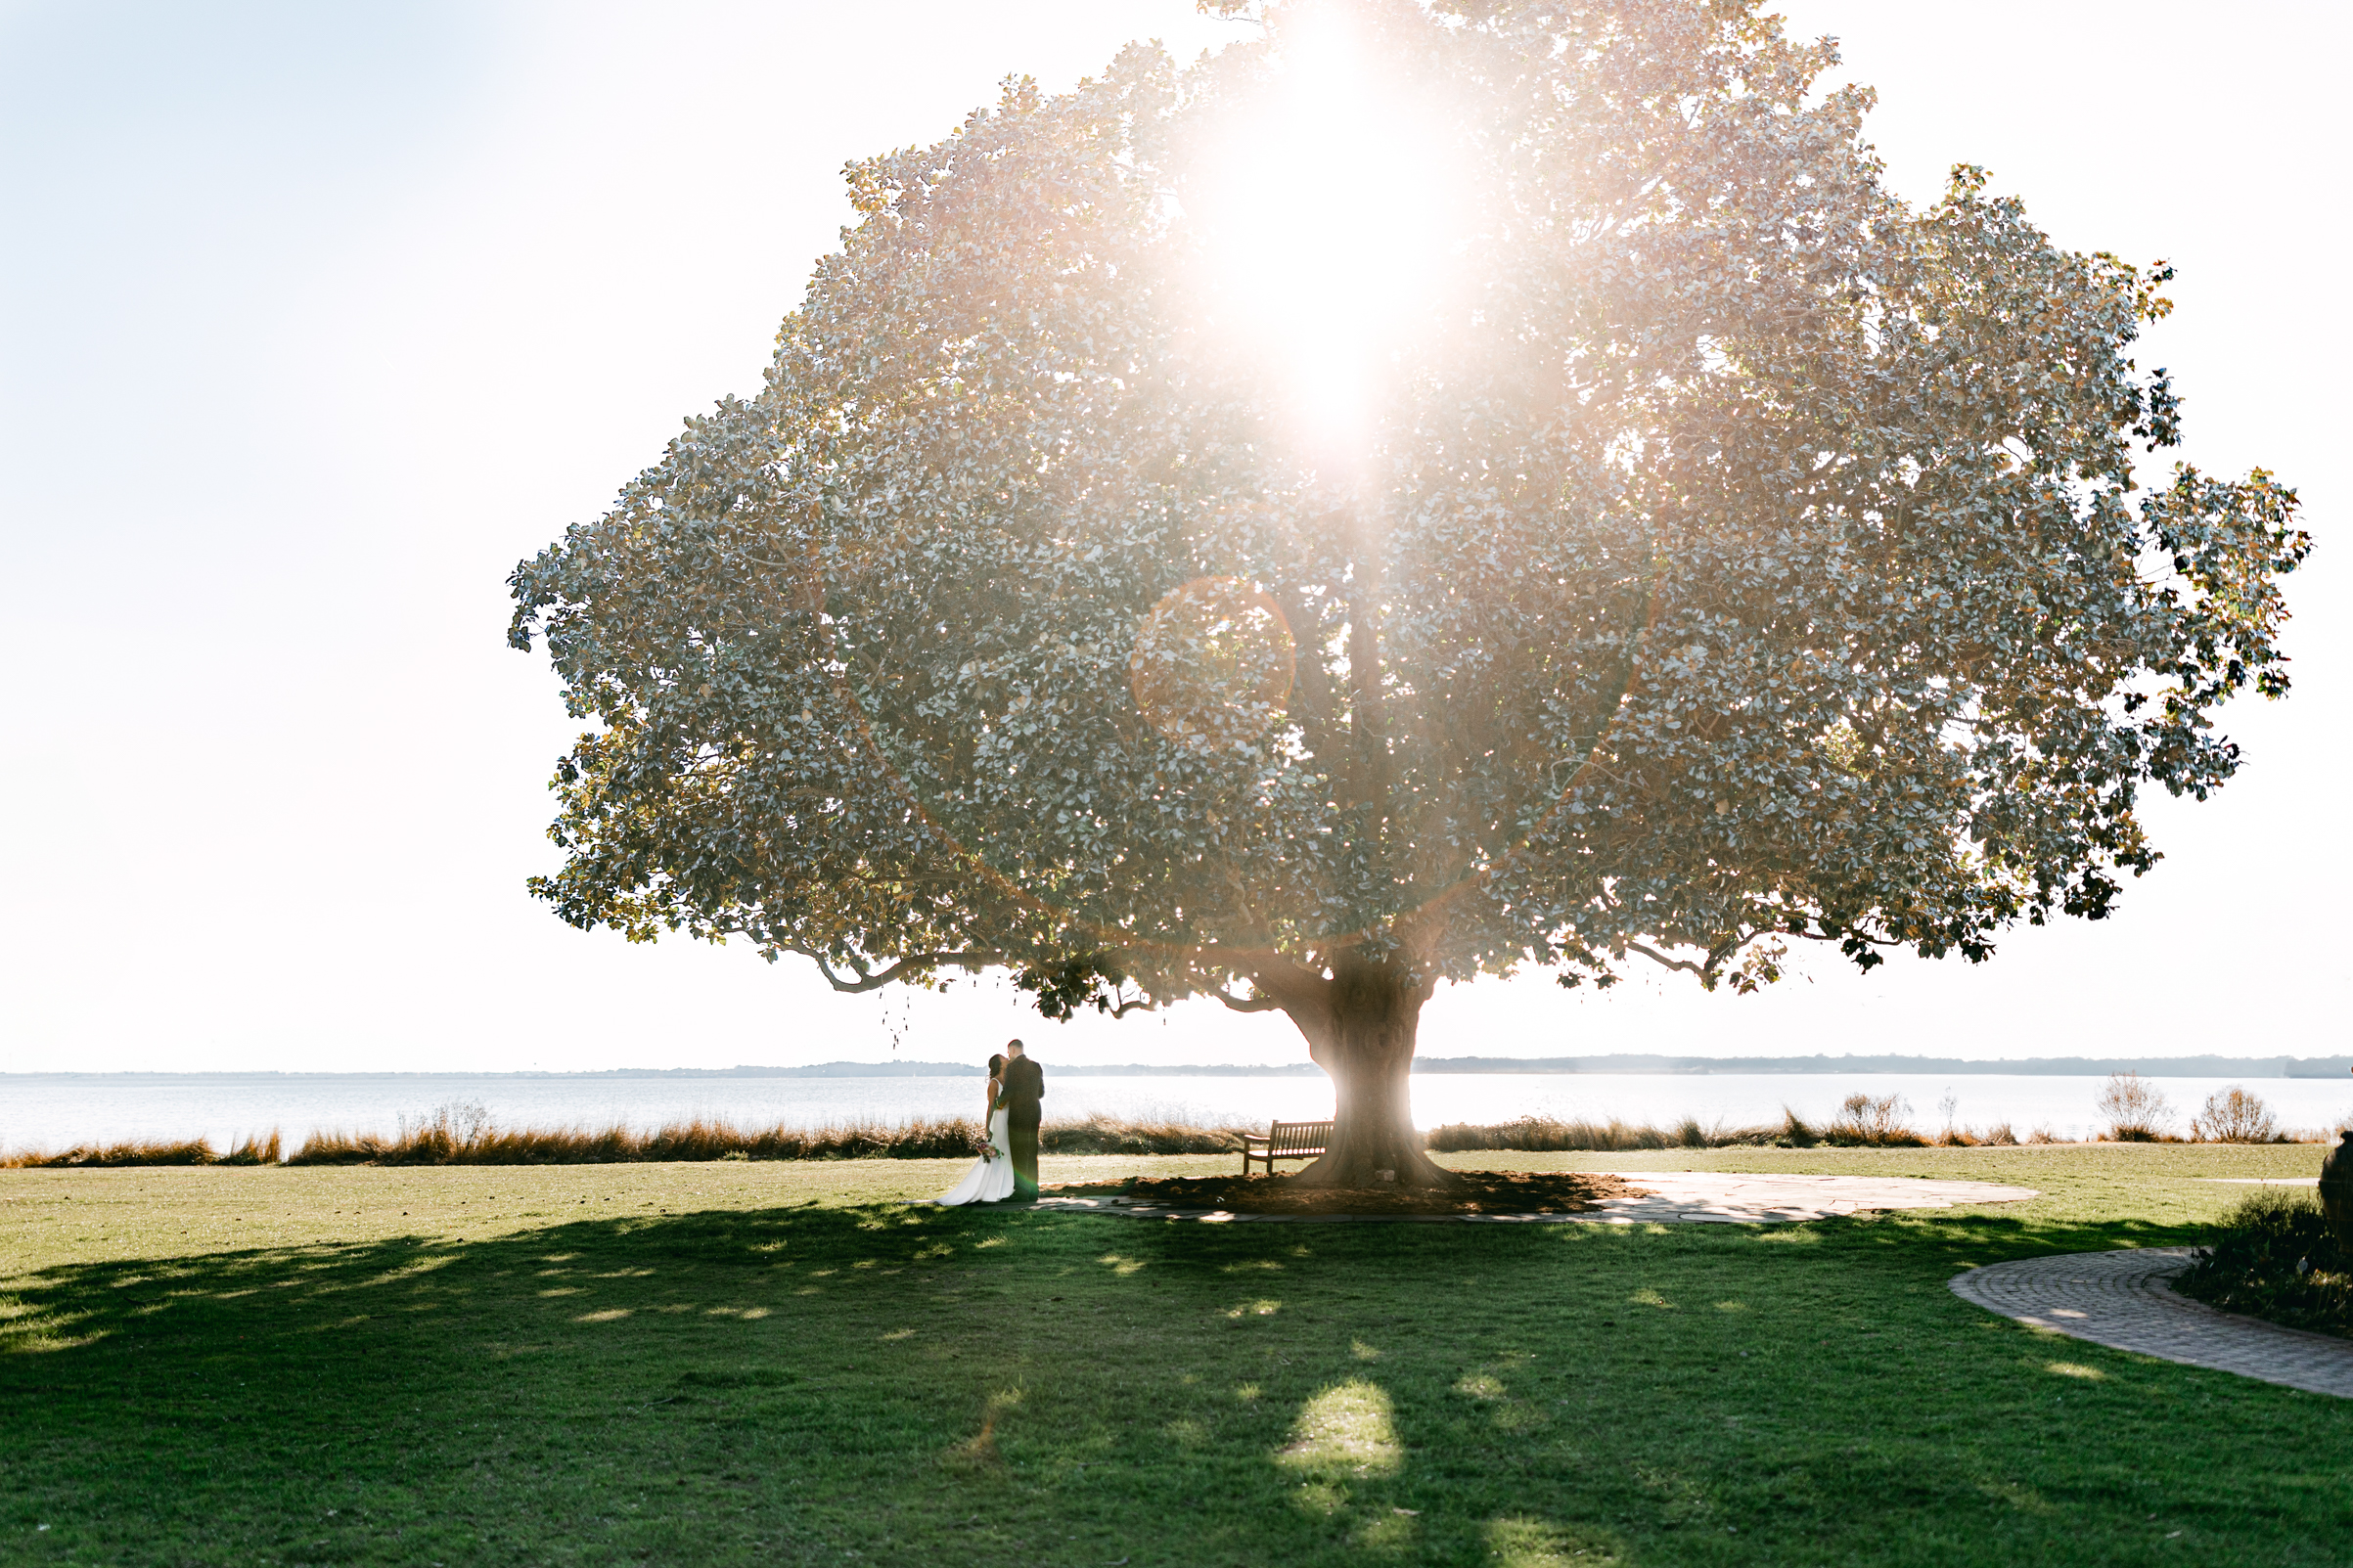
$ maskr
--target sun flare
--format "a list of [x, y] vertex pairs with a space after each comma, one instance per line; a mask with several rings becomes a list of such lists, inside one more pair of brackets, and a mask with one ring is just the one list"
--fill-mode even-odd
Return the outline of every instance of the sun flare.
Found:
[[1345, 8], [1327, 6], [1299, 13], [1285, 28], [1273, 80], [1220, 128], [1186, 185], [1186, 210], [1200, 226], [1203, 292], [1211, 315], [1232, 344], [1271, 374], [1307, 448], [1328, 461], [1361, 453], [1377, 423], [1380, 397], [1395, 360], [1422, 334], [1460, 269], [1472, 183], [1440, 96], [1385, 62]]

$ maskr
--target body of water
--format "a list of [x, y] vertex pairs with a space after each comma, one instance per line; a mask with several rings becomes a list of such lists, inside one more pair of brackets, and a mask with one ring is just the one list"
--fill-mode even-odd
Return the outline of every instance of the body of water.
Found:
[[[0, 1150], [55, 1150], [80, 1143], [203, 1137], [222, 1150], [241, 1138], [277, 1129], [293, 1145], [316, 1130], [388, 1134], [445, 1104], [480, 1105], [503, 1127], [654, 1127], [698, 1115], [752, 1127], [979, 1115], [984, 1081], [975, 1077], [775, 1078], [602, 1073], [594, 1074], [0, 1074]], [[1941, 1097], [1954, 1096], [1956, 1123], [1980, 1129], [2006, 1121], [2021, 1139], [2039, 1127], [2064, 1139], [2084, 1138], [2098, 1129], [2095, 1100], [2105, 1079], [2043, 1074], [1417, 1074], [1413, 1086], [1415, 1120], [1425, 1128], [1448, 1122], [1496, 1123], [1530, 1114], [1673, 1125], [1685, 1118], [1735, 1127], [1777, 1121], [1785, 1106], [1812, 1122], [1827, 1120], [1849, 1094], [1897, 1095], [1909, 1102], [1912, 1125], [1932, 1133], [1945, 1125]], [[1333, 1093], [1323, 1077], [1061, 1076], [1047, 1058], [1049, 1118], [1091, 1114], [1243, 1125], [1330, 1116]], [[2210, 1094], [2236, 1081], [2263, 1098], [2288, 1129], [2329, 1129], [2353, 1118], [2353, 1079], [2150, 1078], [2172, 1103], [2177, 1131]]]

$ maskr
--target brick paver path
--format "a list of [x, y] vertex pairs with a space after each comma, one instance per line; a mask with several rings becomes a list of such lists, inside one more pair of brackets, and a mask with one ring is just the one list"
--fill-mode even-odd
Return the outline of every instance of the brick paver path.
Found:
[[1967, 1301], [2025, 1324], [2158, 1359], [2236, 1373], [2311, 1392], [2353, 1398], [2353, 1340], [2308, 1332], [2217, 1310], [2173, 1292], [2166, 1279], [2187, 1266], [2193, 1248], [2149, 1248], [2016, 1260], [1968, 1271], [1951, 1279], [1950, 1289]]
[[1649, 1189], [1644, 1194], [1604, 1200], [1594, 1211], [1565, 1214], [1500, 1214], [1454, 1216], [1317, 1216], [1262, 1215], [1216, 1210], [1180, 1209], [1110, 1195], [1046, 1196], [1035, 1205], [1038, 1209], [1214, 1223], [1455, 1223], [1491, 1224], [1568, 1223], [1764, 1223], [1817, 1220], [1878, 1210], [1946, 1208], [1961, 1204], [2015, 1202], [2039, 1196], [2035, 1189], [1969, 1181], [1625, 1169], [1607, 1171]]

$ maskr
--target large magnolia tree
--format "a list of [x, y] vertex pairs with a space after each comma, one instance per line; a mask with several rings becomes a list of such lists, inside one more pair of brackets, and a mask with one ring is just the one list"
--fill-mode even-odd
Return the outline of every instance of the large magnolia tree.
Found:
[[1636, 957], [1746, 990], [1775, 977], [1790, 941], [1828, 942], [1867, 968], [1891, 947], [1980, 960], [2016, 919], [2100, 916], [2153, 856], [2135, 811], [2145, 784], [2204, 796], [2240, 762], [2209, 721], [2240, 687], [2284, 694], [2279, 579], [2305, 555], [2291, 493], [2264, 474], [2135, 481], [2135, 452], [2177, 442], [2176, 397], [2128, 356], [2167, 274], [2058, 248], [1969, 168], [1924, 212], [1888, 194], [1861, 130], [1867, 92], [1808, 93], [1833, 49], [1790, 41], [1750, 0], [1372, 0], [1270, 9], [1241, 40], [1187, 69], [1142, 45], [1062, 97], [1020, 81], [943, 142], [851, 166], [856, 222], [785, 322], [762, 388], [694, 421], [613, 506], [514, 573], [516, 646], [541, 635], [587, 733], [559, 766], [561, 871], [532, 884], [566, 920], [648, 939], [671, 929], [808, 958], [845, 991], [1001, 966], [1054, 1015], [1206, 997], [1290, 1016], [1337, 1087], [1337, 1131], [1309, 1183], [1440, 1183], [1408, 1119], [1417, 1015], [1437, 982], [1534, 967], [1606, 985]]

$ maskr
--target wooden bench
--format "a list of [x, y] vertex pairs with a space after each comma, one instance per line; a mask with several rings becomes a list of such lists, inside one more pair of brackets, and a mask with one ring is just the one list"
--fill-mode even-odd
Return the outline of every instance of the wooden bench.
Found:
[[1244, 1133], [1244, 1175], [1248, 1176], [1253, 1161], [1263, 1161], [1270, 1176], [1274, 1173], [1274, 1161], [1279, 1158], [1313, 1158], [1325, 1155], [1335, 1123], [1328, 1120], [1308, 1122], [1271, 1121], [1268, 1135]]

